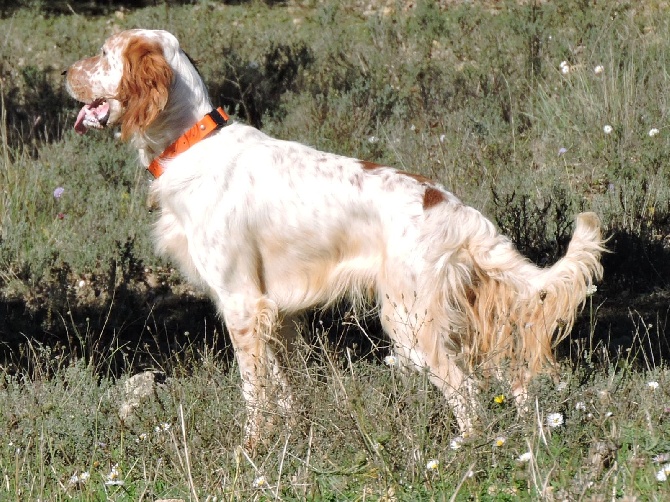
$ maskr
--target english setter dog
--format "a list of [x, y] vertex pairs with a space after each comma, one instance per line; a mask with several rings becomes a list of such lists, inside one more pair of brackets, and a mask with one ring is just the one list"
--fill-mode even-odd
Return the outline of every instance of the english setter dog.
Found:
[[231, 122], [223, 110], [214, 108], [202, 78], [173, 35], [165, 31], [129, 30], [109, 37], [99, 54], [75, 63], [65, 72], [68, 92], [84, 105], [75, 121], [76, 132], [120, 126], [121, 135], [139, 150], [140, 162], [156, 176], [150, 192], [160, 209], [155, 229], [156, 249], [176, 261], [185, 275], [204, 288], [215, 301], [234, 345], [247, 407], [246, 444], [253, 447], [267, 423], [266, 406], [290, 409], [292, 398], [280, 361], [290, 335], [291, 319], [310, 307], [330, 305], [345, 297], [356, 305], [375, 305], [401, 364], [427, 370], [430, 380], [445, 394], [462, 432], [472, 429], [477, 375], [506, 374], [518, 399], [522, 400], [530, 376], [554, 368], [553, 344], [570, 330], [592, 284], [602, 276], [600, 257], [604, 249], [598, 217], [593, 213], [579, 213], [566, 256], [549, 268], [539, 268], [523, 257], [490, 221], [432, 180], [386, 166], [324, 152], [298, 143], [274, 139], [247, 125]]

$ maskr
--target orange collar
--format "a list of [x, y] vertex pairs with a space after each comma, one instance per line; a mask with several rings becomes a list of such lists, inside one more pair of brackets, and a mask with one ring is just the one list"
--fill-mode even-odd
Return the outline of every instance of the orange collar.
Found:
[[221, 107], [219, 107], [206, 115], [173, 143], [164, 150], [162, 154], [155, 158], [147, 168], [155, 178], [159, 178], [163, 174], [164, 170], [162, 164], [166, 160], [170, 159], [182, 153], [205, 138], [214, 131], [221, 128], [227, 124], [229, 117]]

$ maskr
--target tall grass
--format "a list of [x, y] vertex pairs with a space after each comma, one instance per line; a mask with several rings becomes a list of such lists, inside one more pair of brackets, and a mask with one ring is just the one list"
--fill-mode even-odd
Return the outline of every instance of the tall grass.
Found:
[[[564, 372], [559, 383], [539, 379], [531, 391], [530, 408], [521, 420], [509, 398], [509, 388], [497, 381], [481, 393], [483, 430], [473, 438], [456, 437], [444, 400], [424, 375], [400, 373], [395, 367], [353, 357], [330, 346], [328, 327], [318, 323], [309, 335], [313, 343], [301, 346], [287, 369], [299, 396], [292, 427], [269, 430], [253, 456], [238, 447], [244, 416], [237, 376], [205, 343], [192, 347], [189, 364], [165, 362], [153, 372], [160, 378], [141, 394], [123, 378], [116, 383], [90, 365], [30, 342], [31, 358], [40, 368], [30, 380], [25, 373], [2, 370], [0, 467], [5, 475], [0, 494], [11, 499], [144, 500], [171, 498], [198, 500], [304, 499], [317, 500], [358, 500], [362, 497], [420, 500], [456, 498], [503, 499], [573, 498], [615, 494], [662, 500], [668, 493], [667, 486], [656, 479], [668, 453], [667, 406], [668, 372], [651, 360], [645, 372], [630, 370], [631, 353]], [[119, 418], [121, 407], [141, 395], [131, 412]], [[645, 331], [653, 328], [644, 323], [635, 350], [644, 350]]]

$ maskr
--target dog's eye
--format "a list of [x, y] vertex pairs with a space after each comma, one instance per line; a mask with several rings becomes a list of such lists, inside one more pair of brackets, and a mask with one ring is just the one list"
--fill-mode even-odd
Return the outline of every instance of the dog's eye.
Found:
[[101, 54], [104, 58], [107, 54], [107, 52], [105, 48], [103, 47], [99, 50], [101, 51]]

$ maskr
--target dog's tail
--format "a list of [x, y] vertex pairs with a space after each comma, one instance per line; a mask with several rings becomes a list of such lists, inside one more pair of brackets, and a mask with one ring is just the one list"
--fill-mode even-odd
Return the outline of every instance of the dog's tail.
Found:
[[[499, 371], [502, 362], [511, 365], [510, 370], [522, 372], [529, 377], [554, 364], [553, 351], [555, 344], [569, 334], [575, 320], [595, 282], [602, 278], [601, 254], [606, 250], [601, 235], [599, 218], [592, 212], [577, 215], [574, 233], [565, 256], [548, 269], [537, 267], [519, 253], [509, 239], [499, 234], [488, 220], [471, 208], [461, 207], [462, 224], [457, 225], [466, 234], [456, 239], [462, 246], [458, 251], [453, 248], [439, 261], [434, 249], [435, 267], [445, 274], [443, 278], [452, 289], [440, 303], [447, 303], [453, 319], [454, 310], [462, 314], [457, 326], [450, 322], [453, 329], [451, 339], [458, 332], [460, 349], [472, 365], [487, 370]], [[452, 226], [449, 237], [454, 238]]]

